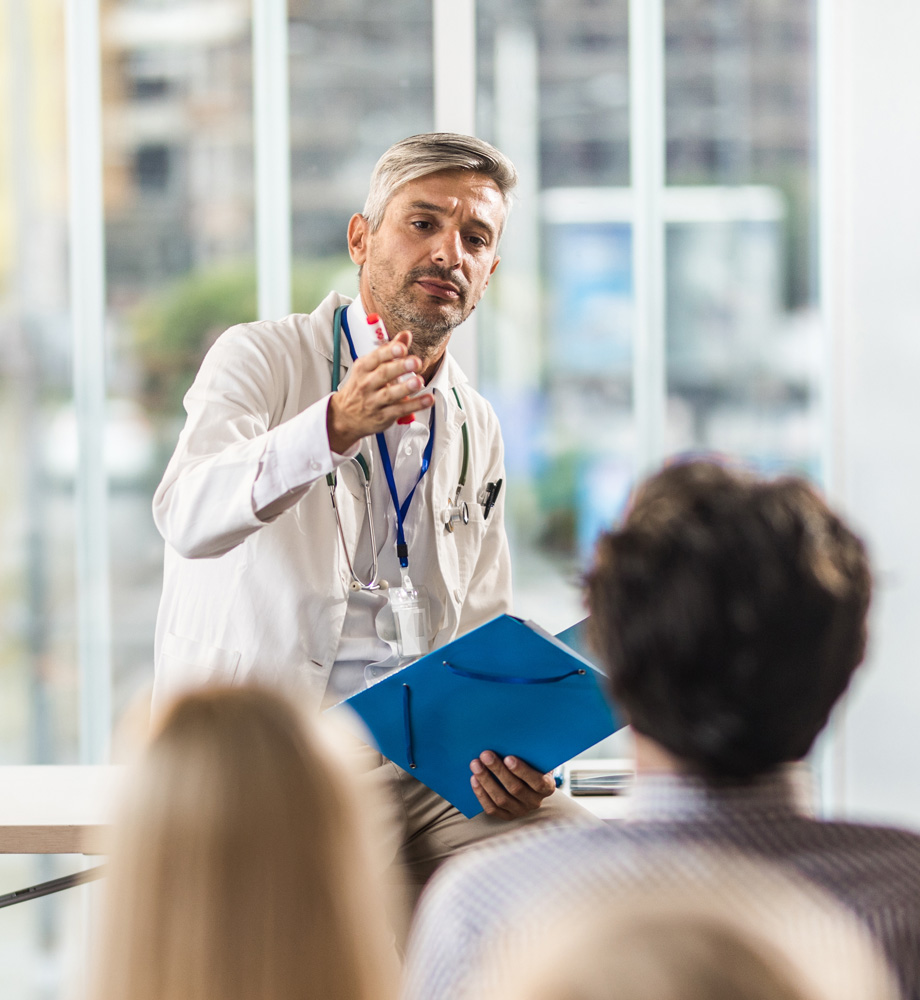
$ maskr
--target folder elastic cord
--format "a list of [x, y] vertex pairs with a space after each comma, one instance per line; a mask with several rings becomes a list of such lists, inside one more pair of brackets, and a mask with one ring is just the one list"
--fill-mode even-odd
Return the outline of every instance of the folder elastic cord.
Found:
[[404, 683], [403, 686], [403, 712], [404, 728], [407, 760], [411, 769], [416, 769], [416, 764], [414, 755], [411, 726], [410, 701], [411, 694], [409, 685]]
[[[525, 677], [510, 675], [502, 675], [486, 674], [468, 670], [451, 664], [447, 661], [442, 661], [443, 665], [455, 675], [469, 679], [494, 683], [515, 684], [524, 684], [528, 685], [556, 683], [575, 675], [583, 675], [587, 672], [582, 668], [574, 669], [563, 674], [550, 677]], [[411, 690], [409, 685], [403, 683], [403, 715], [406, 757], [410, 768], [415, 770], [416, 766], [414, 755], [411, 721]]]
[[508, 675], [497, 675], [480, 673], [455, 666], [444, 660], [443, 665], [456, 675], [470, 679], [495, 683], [518, 684], [539, 684], [556, 683], [574, 675], [583, 675], [587, 672], [583, 668], [574, 669], [563, 674], [550, 677], [524, 677]]

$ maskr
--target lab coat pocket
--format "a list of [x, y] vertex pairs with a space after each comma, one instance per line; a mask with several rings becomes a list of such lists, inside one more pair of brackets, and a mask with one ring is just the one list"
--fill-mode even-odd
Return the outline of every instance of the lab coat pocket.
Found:
[[231, 683], [234, 679], [240, 659], [240, 652], [206, 645], [197, 641], [171, 633], [166, 633], [163, 640], [158, 669], [164, 676], [166, 689], [172, 693], [209, 683]]
[[468, 503], [469, 521], [465, 524], [458, 524], [453, 532], [448, 534], [456, 547], [460, 586], [464, 594], [469, 584], [479, 559], [481, 549], [488, 525], [479, 503]]

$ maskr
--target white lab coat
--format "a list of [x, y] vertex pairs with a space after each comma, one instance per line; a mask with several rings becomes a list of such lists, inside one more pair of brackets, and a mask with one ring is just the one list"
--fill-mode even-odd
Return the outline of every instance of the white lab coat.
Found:
[[[294, 314], [280, 321], [243, 324], [226, 331], [210, 349], [185, 400], [187, 421], [153, 501], [154, 519], [166, 542], [163, 591], [155, 635], [155, 700], [159, 702], [186, 687], [215, 679], [229, 681], [253, 678], [306, 693], [318, 705], [335, 660], [346, 610], [349, 575], [340, 545], [325, 477], [320, 470], [306, 493], [267, 523], [254, 513], [252, 491], [266, 444], [278, 427], [330, 392], [333, 313], [350, 300], [332, 292], [312, 314]], [[435, 579], [417, 580], [432, 591], [432, 606], [442, 608], [440, 622], [432, 622], [436, 647], [510, 609], [511, 575], [502, 493], [487, 519], [475, 498], [483, 483], [504, 478], [502, 437], [493, 409], [471, 386], [449, 354], [445, 358], [449, 386], [458, 388], [462, 410], [449, 391], [443, 420], [440, 412], [431, 467], [418, 489], [427, 492], [440, 569]], [[336, 495], [348, 550], [353, 553], [366, 516], [363, 495], [354, 477], [340, 475]], [[470, 439], [469, 469], [462, 497], [469, 505], [471, 522], [450, 534], [436, 516], [455, 491], [462, 462], [461, 426], [466, 421]], [[343, 371], [352, 365], [347, 345], [341, 356]]]

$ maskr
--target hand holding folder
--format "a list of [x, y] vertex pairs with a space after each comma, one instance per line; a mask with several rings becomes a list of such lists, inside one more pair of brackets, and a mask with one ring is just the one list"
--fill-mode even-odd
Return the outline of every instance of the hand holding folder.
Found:
[[354, 710], [367, 726], [380, 752], [455, 805], [468, 818], [483, 810], [470, 785], [469, 762], [488, 749], [502, 757], [513, 754], [545, 774], [620, 728], [603, 693], [603, 676], [589, 661], [565, 643], [531, 624], [504, 614], [388, 676], [329, 711]]

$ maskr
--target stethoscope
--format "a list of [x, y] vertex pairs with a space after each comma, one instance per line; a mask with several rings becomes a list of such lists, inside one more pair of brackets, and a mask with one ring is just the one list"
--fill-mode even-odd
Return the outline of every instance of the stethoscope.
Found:
[[[351, 578], [350, 589], [354, 591], [366, 591], [387, 590], [389, 585], [386, 580], [378, 580], [379, 570], [371, 493], [370, 472], [365, 458], [359, 453], [350, 460], [361, 470], [372, 554], [372, 567], [370, 580], [366, 582], [361, 580], [356, 573], [349, 555], [335, 495], [336, 477], [334, 472], [326, 475], [338, 532], [346, 562]], [[439, 517], [448, 532], [453, 532], [458, 524], [469, 524], [469, 510], [466, 502], [460, 499], [461, 492], [466, 482], [470, 449], [468, 429], [465, 422], [461, 426], [462, 446], [463, 450], [461, 470], [453, 500], [447, 504]], [[333, 332], [333, 352], [331, 392], [338, 391], [343, 330], [342, 318], [347, 306], [337, 307], [334, 315]], [[459, 395], [455, 386], [451, 388], [458, 406], [462, 410]]]

